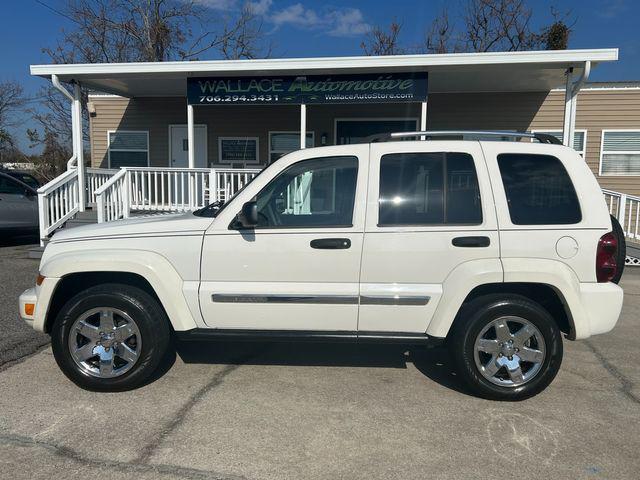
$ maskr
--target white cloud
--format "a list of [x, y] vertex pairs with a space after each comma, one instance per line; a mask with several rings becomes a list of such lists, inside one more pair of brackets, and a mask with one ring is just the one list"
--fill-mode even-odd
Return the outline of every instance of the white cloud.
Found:
[[[328, 8], [319, 14], [315, 9], [307, 8], [301, 3], [296, 3], [269, 15], [265, 14], [265, 18], [277, 28], [285, 25], [289, 25], [300, 28], [315, 29], [320, 29], [332, 36], [347, 36], [360, 35], [371, 29], [370, 25], [366, 23], [364, 16], [360, 10], [356, 8]], [[271, 0], [266, 0], [271, 4]]]
[[215, 10], [230, 10], [236, 7], [237, 3], [237, 0], [195, 0], [195, 2], [200, 4], [208, 8]]
[[271, 15], [269, 19], [274, 25], [279, 26], [289, 24], [301, 27], [319, 27], [323, 22], [323, 20], [314, 10], [305, 8], [301, 3], [297, 3], [290, 6]]
[[366, 22], [362, 13], [359, 9], [353, 8], [348, 8], [340, 10], [336, 10], [330, 13], [329, 15], [332, 21], [333, 27], [328, 31], [329, 35], [336, 36], [345, 36], [360, 35], [365, 33], [371, 29], [371, 26]]
[[273, 0], [260, 0], [256, 1], [251, 1], [246, 4], [251, 8], [253, 14], [262, 16], [267, 14], [273, 3]]

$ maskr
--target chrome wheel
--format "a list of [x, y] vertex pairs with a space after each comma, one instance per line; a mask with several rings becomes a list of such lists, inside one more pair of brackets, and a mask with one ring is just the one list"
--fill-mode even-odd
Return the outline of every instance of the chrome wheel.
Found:
[[494, 320], [485, 326], [477, 337], [474, 346], [474, 354], [476, 366], [485, 379], [496, 385], [508, 387], [518, 387], [532, 380], [540, 371], [546, 355], [544, 338], [538, 328], [526, 319], [515, 316], [504, 316]]
[[68, 345], [73, 360], [80, 369], [91, 376], [102, 378], [113, 378], [123, 375], [135, 365], [140, 355], [142, 344], [140, 332], [136, 323], [126, 312], [110, 307], [101, 307], [89, 310], [76, 319], [70, 330]]

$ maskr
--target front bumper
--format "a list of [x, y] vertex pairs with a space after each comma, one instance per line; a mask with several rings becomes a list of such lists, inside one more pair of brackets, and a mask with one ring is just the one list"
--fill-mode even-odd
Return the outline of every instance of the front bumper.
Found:
[[[26, 323], [37, 331], [44, 332], [47, 314], [51, 298], [58, 282], [60, 278], [45, 278], [41, 285], [26, 290], [19, 296], [19, 312], [20, 316]], [[28, 314], [26, 308], [26, 304], [34, 304], [33, 314]]]

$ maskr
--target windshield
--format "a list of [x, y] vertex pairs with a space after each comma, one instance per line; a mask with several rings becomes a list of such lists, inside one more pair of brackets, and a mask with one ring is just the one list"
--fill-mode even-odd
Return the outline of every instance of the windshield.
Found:
[[216, 201], [200, 209], [193, 212], [194, 215], [202, 217], [209, 217], [214, 218], [218, 216], [220, 212], [222, 212], [230, 202], [258, 177], [275, 163], [274, 162], [259, 172], [251, 179], [241, 188], [230, 197], [226, 202], [222, 201]]

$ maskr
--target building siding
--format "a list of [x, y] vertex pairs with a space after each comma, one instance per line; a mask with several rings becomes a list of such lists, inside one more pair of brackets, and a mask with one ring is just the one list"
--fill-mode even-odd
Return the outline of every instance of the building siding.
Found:
[[[563, 125], [564, 105], [564, 91], [517, 93], [465, 93], [433, 94], [429, 95], [427, 128], [432, 129], [531, 130], [561, 130]], [[89, 99], [94, 105], [96, 114], [90, 120], [92, 166], [106, 167], [108, 163], [107, 146], [107, 131], [120, 129], [149, 131], [149, 156], [151, 166], [169, 166], [169, 124], [186, 124], [186, 98], [147, 98], [131, 99], [109, 96], [93, 96]], [[625, 89], [581, 90], [577, 105], [576, 129], [587, 129], [585, 159], [603, 187], [640, 196], [640, 176], [598, 176], [602, 129], [640, 129], [640, 89]], [[259, 163], [266, 163], [269, 152], [268, 132], [286, 130], [297, 131], [299, 127], [299, 106], [272, 106], [207, 106], [195, 108], [195, 123], [207, 125], [207, 145], [209, 165], [216, 165], [218, 161], [218, 136], [259, 137]], [[315, 132], [315, 145], [320, 146], [322, 133], [327, 135], [327, 144], [333, 144], [335, 118], [369, 118], [374, 117], [419, 118], [421, 108], [416, 104], [383, 104], [378, 105], [311, 105], [307, 107], [307, 130]]]

